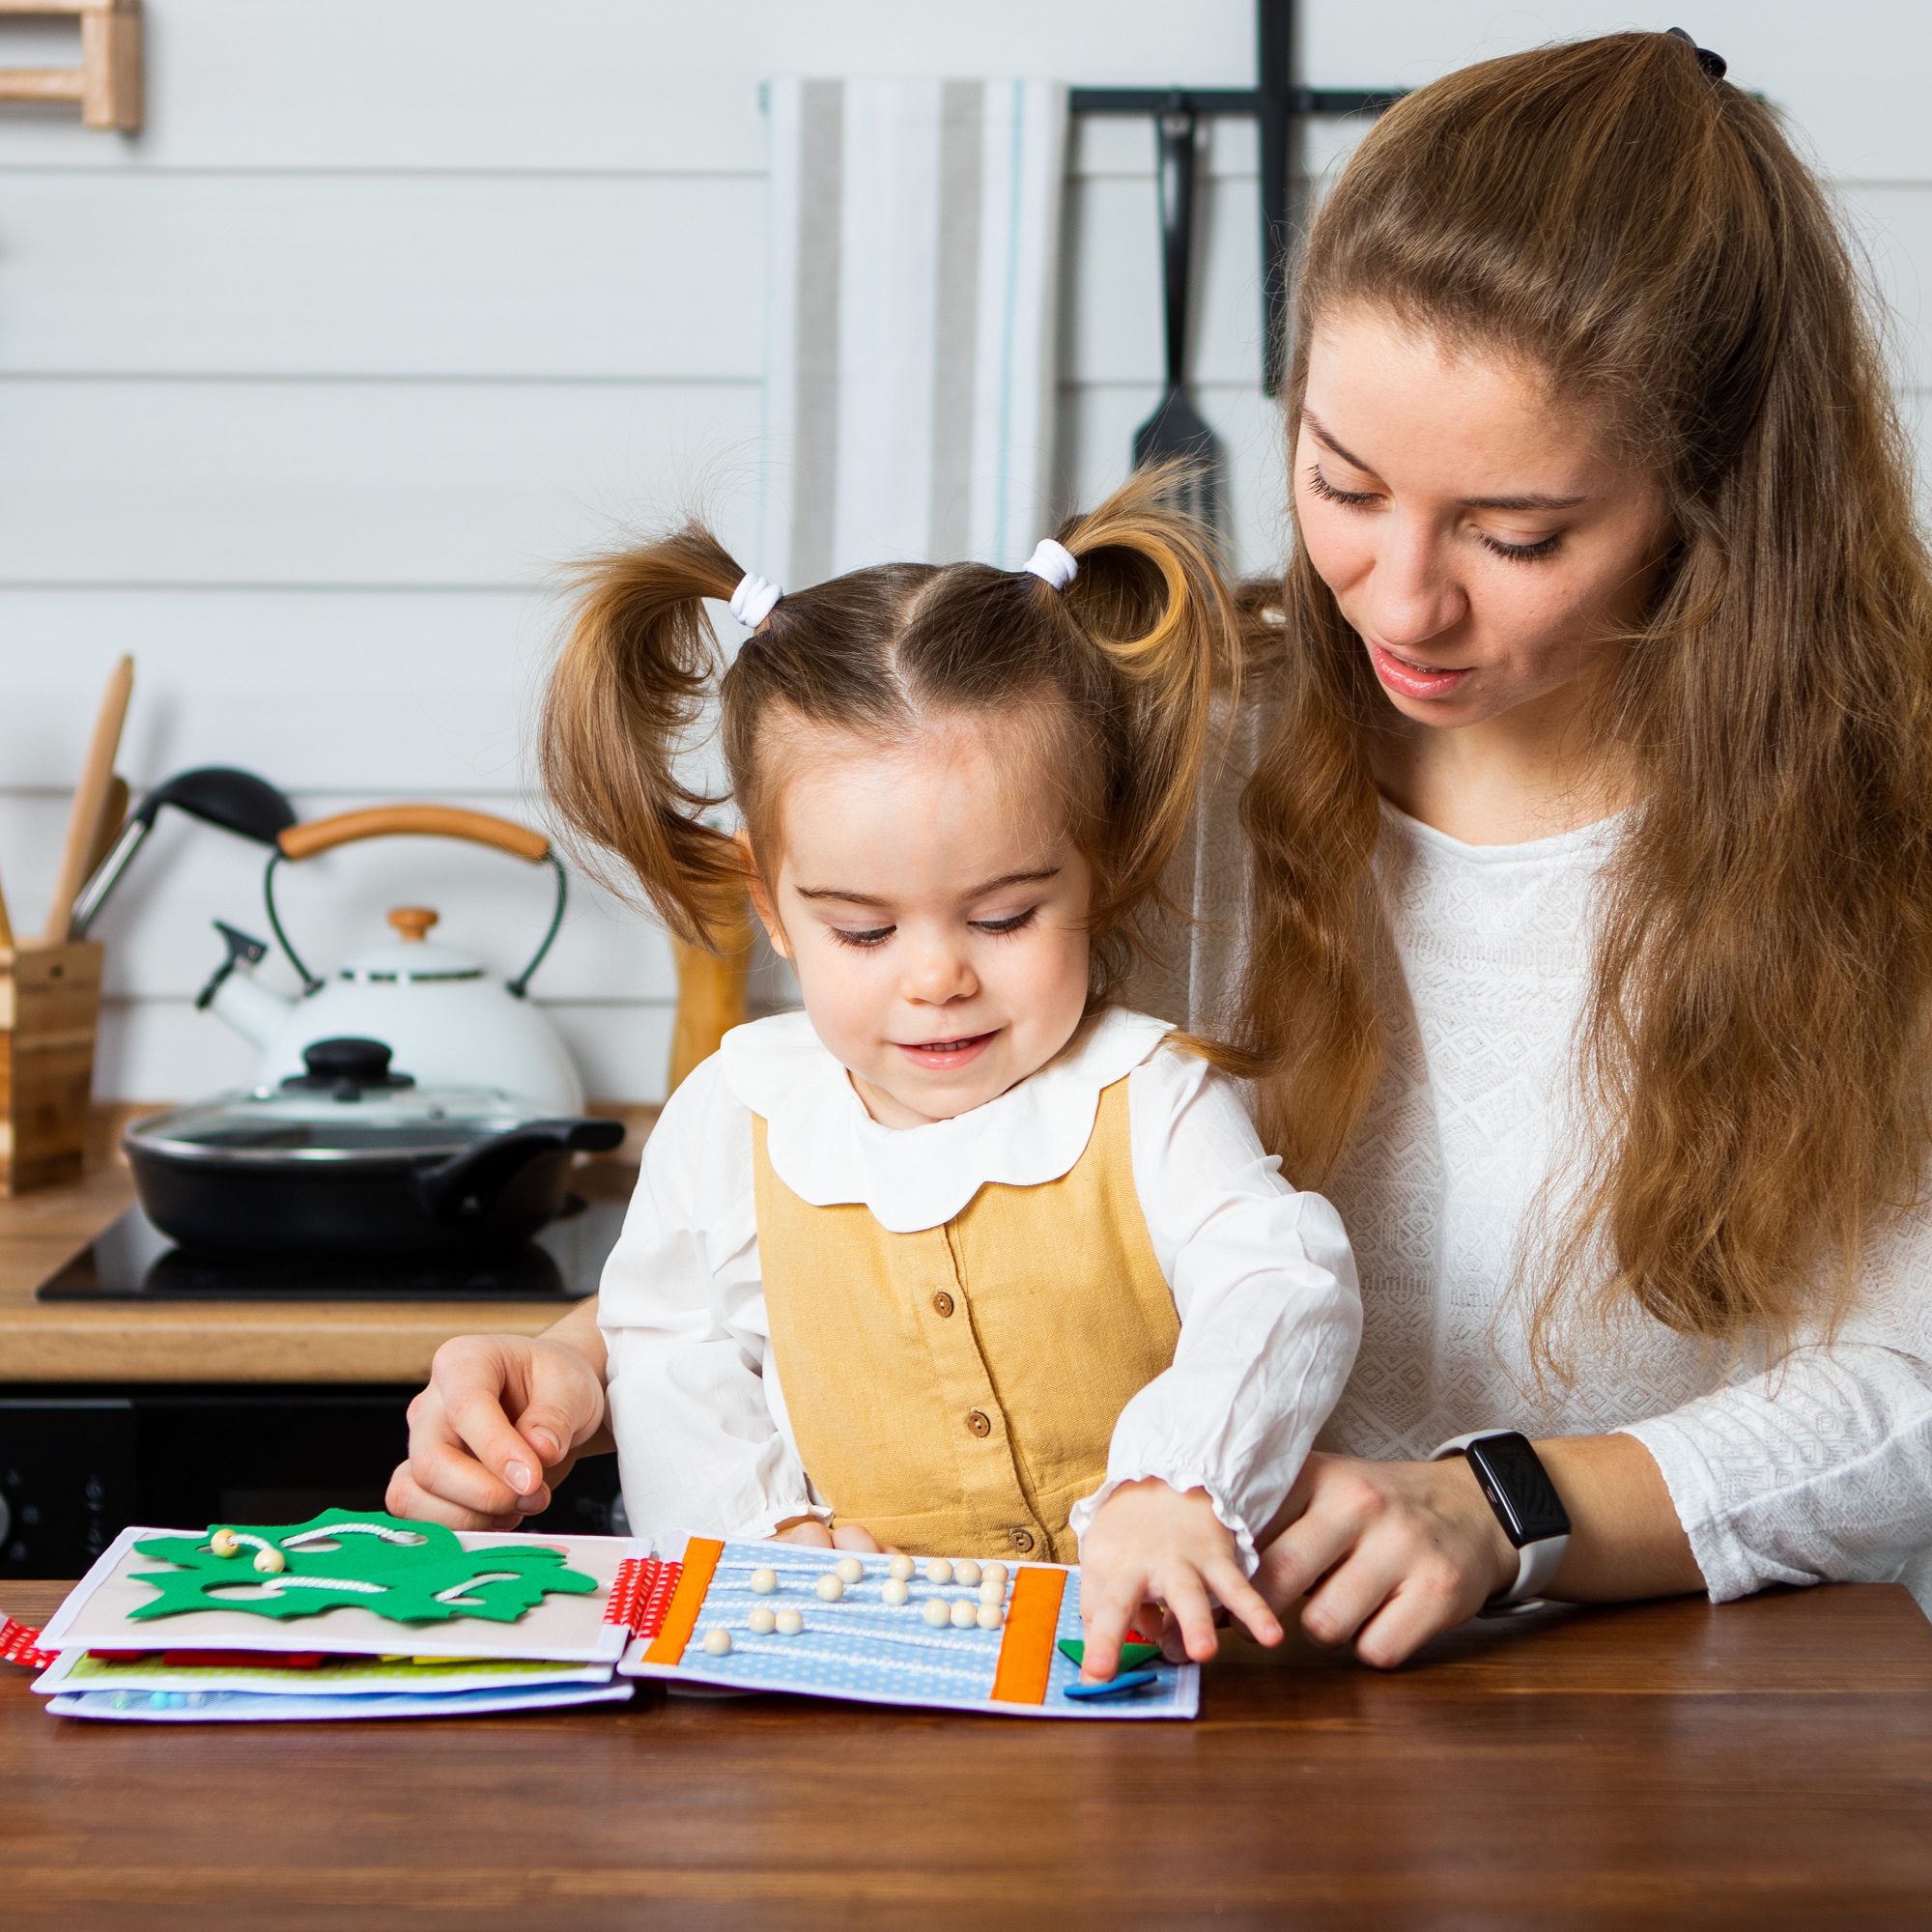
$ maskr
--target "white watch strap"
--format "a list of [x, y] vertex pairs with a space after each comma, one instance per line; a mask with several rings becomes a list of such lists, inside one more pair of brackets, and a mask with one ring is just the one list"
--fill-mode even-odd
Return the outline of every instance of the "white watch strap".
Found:
[[[1553, 1577], [1561, 1564], [1570, 1538], [1565, 1534], [1523, 1545], [1518, 1548], [1519, 1570], [1513, 1585], [1488, 1600], [1483, 1614], [1530, 1605]], [[1464, 1453], [1471, 1443], [1488, 1436], [1511, 1432], [1493, 1428], [1472, 1431], [1447, 1439], [1434, 1450], [1429, 1460], [1435, 1461]]]

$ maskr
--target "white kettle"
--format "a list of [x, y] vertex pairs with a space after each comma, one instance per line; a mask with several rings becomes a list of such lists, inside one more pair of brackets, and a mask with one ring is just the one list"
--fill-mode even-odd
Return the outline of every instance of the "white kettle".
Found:
[[[324, 1038], [374, 1039], [390, 1047], [392, 1067], [421, 1085], [493, 1088], [560, 1116], [582, 1113], [582, 1083], [562, 1040], [524, 995], [562, 923], [568, 880], [545, 835], [510, 821], [454, 808], [408, 804], [351, 812], [287, 829], [266, 870], [263, 892], [270, 926], [304, 985], [301, 997], [289, 1001], [256, 982], [252, 971], [269, 950], [264, 943], [218, 921], [229, 953], [196, 1000], [197, 1007], [213, 1012], [263, 1050], [257, 1083], [267, 1089], [304, 1072], [303, 1049]], [[491, 980], [481, 959], [427, 939], [439, 916], [427, 907], [399, 907], [387, 916], [399, 938], [350, 957], [327, 980], [314, 976], [290, 942], [276, 911], [273, 888], [277, 867], [359, 839], [401, 835], [451, 837], [493, 847], [555, 871], [556, 908], [543, 941], [524, 971], [506, 982]]]

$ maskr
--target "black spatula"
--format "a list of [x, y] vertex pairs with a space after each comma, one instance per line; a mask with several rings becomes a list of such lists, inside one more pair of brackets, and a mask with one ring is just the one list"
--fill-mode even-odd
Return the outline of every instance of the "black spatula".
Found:
[[1188, 466], [1178, 484], [1175, 506], [1218, 533], [1222, 526], [1223, 466], [1217, 440], [1184, 394], [1182, 378], [1189, 306], [1197, 123], [1193, 114], [1170, 110], [1158, 122], [1159, 164], [1158, 183], [1165, 301], [1165, 390], [1157, 410], [1136, 432], [1132, 450], [1137, 469], [1175, 462]]

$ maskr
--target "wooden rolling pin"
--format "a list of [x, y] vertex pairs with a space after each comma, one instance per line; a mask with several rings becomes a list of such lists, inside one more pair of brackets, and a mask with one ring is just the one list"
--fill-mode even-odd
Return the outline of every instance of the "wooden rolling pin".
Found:
[[74, 796], [43, 943], [60, 944], [69, 938], [73, 904], [86, 879], [114, 778], [113, 768], [132, 689], [133, 659], [124, 655], [109, 676]]

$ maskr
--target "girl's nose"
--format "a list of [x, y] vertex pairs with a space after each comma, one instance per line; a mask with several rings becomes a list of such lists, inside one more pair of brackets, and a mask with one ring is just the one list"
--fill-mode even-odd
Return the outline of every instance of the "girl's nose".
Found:
[[980, 989], [977, 976], [963, 951], [937, 942], [918, 948], [916, 954], [908, 963], [905, 995], [915, 1004], [941, 1005], [975, 995]]
[[1372, 567], [1365, 615], [1378, 640], [1391, 647], [1421, 646], [1449, 630], [1466, 614], [1467, 599], [1448, 566], [1444, 535], [1427, 521], [1396, 515], [1388, 520]]

